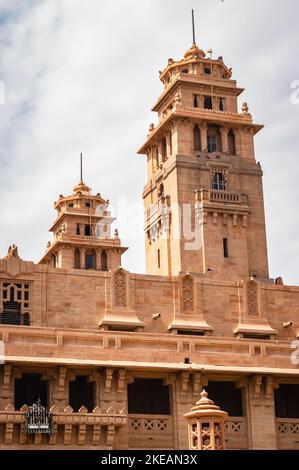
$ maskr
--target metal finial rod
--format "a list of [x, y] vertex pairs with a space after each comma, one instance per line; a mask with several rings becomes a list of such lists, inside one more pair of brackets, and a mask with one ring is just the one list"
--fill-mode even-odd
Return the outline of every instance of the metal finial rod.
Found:
[[192, 24], [193, 40], [193, 44], [196, 44], [195, 29], [194, 13], [194, 11], [192, 8]]
[[80, 153], [80, 180], [83, 181], [83, 160], [82, 153]]

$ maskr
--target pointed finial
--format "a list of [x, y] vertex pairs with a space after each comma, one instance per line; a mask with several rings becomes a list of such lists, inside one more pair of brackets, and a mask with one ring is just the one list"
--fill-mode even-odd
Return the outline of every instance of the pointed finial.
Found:
[[192, 8], [192, 24], [193, 40], [193, 44], [196, 44], [195, 29], [194, 13], [194, 11]]
[[83, 157], [81, 152], [80, 154], [80, 180], [82, 183], [83, 179]]

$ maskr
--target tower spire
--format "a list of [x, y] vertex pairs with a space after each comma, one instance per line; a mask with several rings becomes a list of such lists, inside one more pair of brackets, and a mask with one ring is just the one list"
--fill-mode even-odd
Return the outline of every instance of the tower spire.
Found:
[[194, 13], [194, 11], [192, 8], [192, 24], [193, 40], [193, 44], [196, 44], [195, 29]]
[[80, 181], [83, 182], [83, 160], [82, 153], [80, 153]]

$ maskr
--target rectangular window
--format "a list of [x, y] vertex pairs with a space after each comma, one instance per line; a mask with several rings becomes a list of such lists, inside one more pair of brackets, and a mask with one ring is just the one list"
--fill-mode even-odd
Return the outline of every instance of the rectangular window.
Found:
[[228, 244], [228, 240], [229, 239], [225, 238], [223, 240], [223, 246], [224, 258], [228, 258], [229, 257]]
[[278, 390], [275, 390], [275, 401], [276, 417], [280, 418], [289, 419], [299, 419], [299, 404], [298, 400], [299, 392], [299, 384], [280, 384]]
[[95, 399], [94, 401], [95, 393], [95, 382], [89, 382], [87, 376], [76, 376], [75, 381], [69, 382], [69, 405], [73, 408], [74, 412], [78, 412], [81, 407], [85, 406], [90, 414], [95, 406]]
[[213, 135], [209, 135], [211, 136], [208, 136], [208, 152], [211, 153], [216, 152], [217, 150], [217, 137]]
[[37, 402], [38, 399], [40, 399], [43, 406], [48, 407], [48, 383], [46, 380], [42, 380], [42, 375], [38, 374], [22, 374], [22, 377], [18, 379], [15, 379], [14, 394], [14, 405], [16, 410], [20, 410], [21, 407], [25, 404], [28, 406], [30, 406]]
[[163, 381], [159, 379], [135, 378], [133, 383], [127, 385], [128, 394], [128, 410], [129, 414], [139, 414], [170, 415], [170, 388], [168, 385], [164, 385]]
[[158, 269], [162, 268], [161, 267], [161, 260], [160, 249], [158, 249], [157, 254], [158, 265]]
[[212, 110], [213, 108], [212, 97], [210, 96], [205, 96], [204, 101], [204, 108], [207, 109]]
[[209, 396], [221, 410], [228, 412], [229, 416], [234, 417], [244, 417], [243, 398], [241, 389], [236, 388], [236, 384], [233, 382], [217, 382], [209, 381], [208, 385], [207, 390]]

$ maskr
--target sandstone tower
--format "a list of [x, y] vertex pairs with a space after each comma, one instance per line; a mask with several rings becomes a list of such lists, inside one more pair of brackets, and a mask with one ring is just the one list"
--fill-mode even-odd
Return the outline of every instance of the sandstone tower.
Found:
[[246, 102], [239, 113], [238, 98], [243, 91], [232, 78], [232, 70], [225, 65], [222, 56], [215, 60], [208, 56], [194, 43], [179, 62], [169, 58], [166, 68], [159, 75], [165, 89], [152, 109], [158, 113], [158, 126], [151, 124], [146, 142], [138, 152], [147, 155], [148, 169], [148, 180], [143, 194], [146, 217], [145, 227], [147, 272], [152, 274], [177, 275], [181, 272], [208, 273], [224, 278], [253, 276], [260, 278], [268, 278], [268, 267], [261, 166], [255, 160], [254, 137], [264, 126], [254, 124]]

